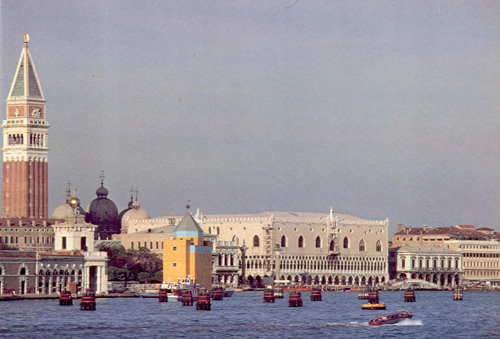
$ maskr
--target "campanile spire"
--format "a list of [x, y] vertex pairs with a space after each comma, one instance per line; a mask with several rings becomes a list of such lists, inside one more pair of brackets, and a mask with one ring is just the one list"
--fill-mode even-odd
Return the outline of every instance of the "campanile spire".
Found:
[[3, 194], [2, 217], [17, 217], [48, 218], [48, 131], [49, 125], [46, 119], [45, 100], [37, 73], [28, 47], [29, 35], [25, 34], [24, 39], [24, 44], [6, 104], [7, 112], [2, 124], [3, 132]]

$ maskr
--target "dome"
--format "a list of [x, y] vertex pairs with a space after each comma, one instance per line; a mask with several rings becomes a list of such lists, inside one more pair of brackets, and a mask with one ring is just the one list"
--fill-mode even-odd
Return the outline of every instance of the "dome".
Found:
[[108, 197], [106, 196], [110, 193], [109, 192], [101, 183], [101, 187], [99, 187], [96, 191], [96, 195], [99, 197]]
[[129, 227], [131, 221], [134, 220], [145, 220], [150, 219], [149, 215], [145, 210], [140, 207], [141, 206], [139, 202], [138, 201], [134, 201], [133, 208], [129, 210], [125, 213], [124, 214], [121, 220], [121, 226], [123, 230], [127, 230], [128, 232], [128, 225]]
[[126, 212], [123, 216], [121, 222], [122, 229], [127, 230], [132, 220], [145, 220], [150, 219], [149, 215], [146, 211], [141, 208], [135, 208]]
[[131, 199], [128, 204], [128, 208], [125, 209], [119, 213], [118, 218], [119, 222], [121, 223], [123, 217], [125, 213], [132, 209], [133, 205], [133, 196], [131, 196]]
[[89, 220], [92, 224], [100, 226], [104, 225], [108, 226], [116, 226], [118, 219], [118, 210], [115, 204], [111, 199], [99, 197], [91, 202], [88, 208], [88, 214]]
[[[53, 210], [52, 217], [54, 219], [65, 219], [69, 216], [70, 216], [74, 215], [73, 210], [69, 203], [62, 203]], [[85, 215], [85, 212], [82, 207], [78, 207], [81, 215]]]
[[120, 223], [118, 217], [118, 210], [116, 204], [106, 196], [110, 193], [103, 185], [104, 175], [101, 173], [101, 186], [96, 190], [97, 198], [92, 201], [87, 208], [86, 221], [98, 226], [96, 234], [97, 233], [99, 239], [109, 239], [112, 234], [120, 234]]

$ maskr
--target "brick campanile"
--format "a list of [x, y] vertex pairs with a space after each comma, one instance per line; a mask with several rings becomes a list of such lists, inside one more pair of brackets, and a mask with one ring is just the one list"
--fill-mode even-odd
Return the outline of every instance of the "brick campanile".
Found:
[[29, 36], [25, 34], [24, 45], [10, 91], [6, 103], [7, 113], [2, 125], [3, 131], [3, 193], [2, 218], [18, 217], [31, 218], [48, 218], [48, 131], [49, 125], [46, 120], [45, 101], [36, 70], [28, 46]]

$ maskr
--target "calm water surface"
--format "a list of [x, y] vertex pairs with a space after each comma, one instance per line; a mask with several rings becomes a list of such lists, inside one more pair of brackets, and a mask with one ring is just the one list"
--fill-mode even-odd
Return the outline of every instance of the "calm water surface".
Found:
[[360, 310], [361, 301], [357, 299], [357, 292], [323, 292], [323, 302], [309, 302], [309, 292], [303, 292], [304, 307], [288, 308], [288, 295], [272, 304], [263, 304], [263, 292], [247, 292], [237, 293], [223, 301], [212, 301], [212, 311], [197, 311], [195, 307], [183, 307], [177, 302], [160, 303], [155, 299], [125, 298], [109, 299], [97, 299], [97, 311], [79, 311], [79, 300], [74, 301], [74, 306], [60, 307], [57, 300], [33, 300], [0, 302], [0, 338], [299, 338], [303, 337], [322, 338], [500, 338], [500, 292], [464, 292], [464, 301], [452, 301], [452, 292], [433, 292], [416, 291], [417, 303], [403, 303], [403, 292], [380, 292], [380, 299], [387, 304], [387, 312], [408, 308], [413, 312], [414, 318], [395, 325], [386, 325], [379, 327], [368, 326], [367, 322], [382, 311]]

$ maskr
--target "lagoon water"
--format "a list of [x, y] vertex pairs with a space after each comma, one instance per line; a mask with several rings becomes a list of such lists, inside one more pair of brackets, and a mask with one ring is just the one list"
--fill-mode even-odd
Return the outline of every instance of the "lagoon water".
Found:
[[368, 326], [368, 320], [385, 311], [361, 310], [360, 306], [363, 301], [357, 299], [357, 292], [323, 292], [323, 302], [310, 302], [310, 292], [302, 292], [304, 306], [297, 308], [288, 307], [288, 292], [284, 298], [270, 304], [263, 303], [263, 292], [240, 292], [221, 301], [212, 301], [212, 311], [197, 311], [195, 306], [183, 307], [177, 302], [159, 303], [157, 299], [121, 298], [97, 299], [97, 311], [79, 311], [79, 300], [74, 300], [74, 306], [58, 306], [58, 300], [32, 300], [0, 302], [0, 338], [236, 338], [440, 338], [500, 338], [500, 292], [464, 292], [464, 301], [452, 301], [452, 292], [416, 291], [417, 302], [413, 303], [403, 303], [403, 291], [393, 292], [380, 292], [380, 300], [388, 305], [386, 312], [409, 308], [415, 317], [398, 324], [376, 327]]

